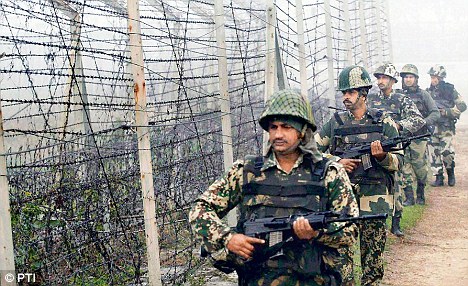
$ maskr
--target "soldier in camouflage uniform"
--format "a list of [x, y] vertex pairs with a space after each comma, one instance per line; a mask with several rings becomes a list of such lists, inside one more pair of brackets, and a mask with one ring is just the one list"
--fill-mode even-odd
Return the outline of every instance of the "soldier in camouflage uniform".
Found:
[[[243, 160], [236, 161], [230, 170], [220, 179], [214, 182], [196, 201], [190, 213], [190, 220], [194, 230], [202, 241], [202, 246], [218, 261], [230, 261], [238, 265], [239, 285], [294, 285], [298, 286], [327, 285], [341, 285], [341, 266], [337, 265], [341, 260], [338, 249], [355, 243], [357, 235], [357, 226], [340, 223], [333, 223], [325, 230], [313, 230], [306, 219], [295, 220], [293, 225], [294, 239], [288, 244], [283, 246], [280, 252], [261, 263], [245, 263], [246, 259], [251, 259], [259, 249], [267, 248], [269, 237], [265, 240], [249, 237], [242, 234], [242, 223], [251, 218], [261, 218], [269, 216], [284, 216], [329, 210], [352, 216], [358, 216], [359, 212], [349, 179], [344, 168], [339, 164], [325, 158], [317, 149], [313, 134], [316, 128], [309, 103], [297, 92], [290, 90], [283, 90], [273, 94], [259, 120], [260, 126], [269, 133], [269, 147], [266, 156], [248, 156]], [[238, 205], [240, 214], [237, 230], [231, 230], [222, 219], [228, 212]]]
[[[379, 141], [399, 136], [396, 124], [391, 117], [379, 110], [367, 108], [366, 103], [367, 94], [372, 84], [370, 77], [366, 70], [359, 66], [351, 66], [346, 68], [340, 73], [338, 88], [343, 94], [343, 102], [346, 107], [347, 111], [335, 113], [332, 117], [315, 136], [318, 148], [323, 152], [327, 150], [338, 157], [350, 148], [364, 144], [371, 144], [372, 153], [360, 158], [348, 159], [338, 158], [348, 172], [359, 200], [360, 214], [391, 213], [393, 209], [394, 174], [402, 165], [403, 151], [396, 151], [389, 153], [384, 152]], [[384, 274], [383, 256], [386, 240], [386, 224], [385, 220], [360, 223], [360, 246], [362, 273], [361, 285], [378, 285]], [[347, 264], [353, 264], [352, 258]], [[374, 147], [380, 151], [374, 152]], [[370, 166], [364, 162], [370, 161]], [[353, 257], [350, 249], [351, 254], [347, 257]]]
[[467, 106], [453, 85], [444, 81], [447, 73], [444, 67], [440, 65], [435, 65], [427, 72], [431, 77], [431, 85], [427, 90], [435, 101], [441, 115], [440, 119], [435, 124], [435, 130], [428, 147], [432, 171], [436, 179], [431, 185], [436, 187], [444, 185], [444, 180], [443, 169], [445, 165], [448, 177], [448, 186], [455, 186], [455, 176], [454, 171], [455, 163], [454, 159], [455, 153], [452, 141], [455, 134], [455, 123], [460, 118], [460, 114], [466, 110]]
[[[425, 187], [427, 180], [428, 169], [426, 157], [427, 138], [422, 139], [415, 140], [405, 149], [404, 166], [402, 171], [403, 181], [403, 188], [405, 196], [404, 206], [414, 205], [413, 171], [417, 180], [417, 188], [416, 193], [417, 195], [416, 204], [425, 204]], [[440, 118], [440, 113], [434, 101], [428, 92], [419, 87], [418, 82], [419, 75], [417, 67], [412, 64], [406, 64], [400, 73], [402, 80], [402, 90], [397, 90], [397, 92], [402, 93], [410, 97], [416, 105], [424, 118], [426, 124], [426, 128], [422, 128], [419, 132], [429, 132], [427, 126], [433, 126], [436, 121]]]
[[[388, 112], [396, 123], [400, 134], [404, 136], [409, 136], [415, 134], [425, 126], [425, 122], [417, 107], [409, 97], [403, 94], [394, 92], [393, 85], [399, 81], [397, 79], [399, 75], [394, 65], [390, 63], [386, 63], [375, 70], [374, 75], [377, 79], [378, 86], [380, 90], [378, 93], [370, 93], [367, 102], [369, 108], [376, 108]], [[401, 186], [403, 185], [401, 173], [397, 172], [396, 176], [397, 184], [395, 184], [395, 210], [392, 219], [392, 223], [391, 232], [399, 237], [404, 235], [400, 228], [400, 222], [403, 211], [403, 199], [401, 191]]]

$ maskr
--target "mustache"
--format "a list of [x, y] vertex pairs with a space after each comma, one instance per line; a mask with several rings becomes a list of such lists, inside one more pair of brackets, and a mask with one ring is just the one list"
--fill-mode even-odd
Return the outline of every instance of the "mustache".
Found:
[[287, 143], [287, 141], [283, 139], [276, 139], [275, 140], [274, 139], [272, 143], [274, 144], [277, 143]]

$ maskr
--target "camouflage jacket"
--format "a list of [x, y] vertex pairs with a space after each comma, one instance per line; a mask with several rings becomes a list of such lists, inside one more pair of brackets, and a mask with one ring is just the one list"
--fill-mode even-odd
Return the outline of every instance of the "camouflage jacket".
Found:
[[432, 86], [427, 89], [440, 111], [441, 115], [435, 124], [436, 127], [435, 134], [439, 134], [446, 131], [455, 131], [455, 124], [456, 120], [460, 118], [461, 113], [467, 109], [467, 105], [462, 99], [460, 95], [451, 83], [441, 82], [436, 86]]
[[[359, 194], [360, 210], [363, 214], [387, 212], [391, 211], [393, 207], [393, 193], [392, 182], [388, 182], [387, 186], [380, 186], [378, 187], [374, 184], [369, 184], [359, 183], [354, 186], [357, 194]], [[322, 152], [330, 151], [331, 146], [335, 137], [335, 130], [340, 126], [335, 117], [332, 117], [315, 136], [318, 148]], [[376, 160], [374, 161], [377, 163], [393, 177], [393, 172], [400, 170], [402, 166], [403, 155], [403, 151], [388, 152], [386, 158], [380, 162]], [[382, 135], [384, 139], [395, 137], [399, 135], [396, 124], [389, 115], [384, 114], [382, 117]], [[366, 126], [370, 120], [374, 119], [372, 115], [367, 111], [364, 117], [357, 121], [350, 111], [340, 113], [341, 117], [344, 121], [356, 126], [356, 128]], [[359, 136], [364, 136], [364, 133]]]
[[[222, 219], [228, 212], [239, 204], [243, 199], [242, 185], [243, 185], [244, 160], [237, 160], [225, 175], [216, 181], [195, 201], [195, 205], [190, 212], [189, 219], [195, 232], [201, 240], [204, 248], [211, 253], [217, 252], [217, 256], [228, 255], [226, 246], [233, 234], [235, 233]], [[341, 212], [343, 211], [352, 216], [359, 216], [359, 211], [357, 202], [352, 191], [351, 184], [344, 168], [339, 164], [332, 162], [325, 171], [325, 176], [324, 181], [331, 211]], [[325, 234], [316, 240], [317, 242], [332, 248], [338, 248], [344, 245], [352, 245], [355, 241], [356, 230], [355, 226], [347, 226], [342, 230], [330, 235]], [[282, 179], [287, 179], [287, 177], [294, 173], [300, 164], [303, 164], [303, 154], [301, 154], [290, 173], [284, 172], [277, 161], [273, 152], [270, 152], [267, 158], [266, 156], [261, 172], [272, 167], [277, 171], [273, 172]], [[337, 229], [345, 225], [341, 223], [334, 223], [329, 226], [330, 229]]]
[[426, 125], [431, 126], [435, 124], [440, 117], [440, 113], [435, 102], [429, 93], [418, 86], [414, 87], [416, 88], [408, 87], [401, 90], [397, 90], [397, 92], [402, 93], [410, 97], [411, 99], [416, 105], [424, 118]]
[[385, 96], [380, 90], [378, 93], [370, 93], [367, 98], [367, 106], [370, 108], [377, 108], [388, 112], [396, 123], [402, 127], [401, 133], [404, 134], [409, 132], [409, 133], [413, 134], [420, 130], [426, 123], [414, 102], [407, 96], [400, 93], [391, 92], [389, 96]]

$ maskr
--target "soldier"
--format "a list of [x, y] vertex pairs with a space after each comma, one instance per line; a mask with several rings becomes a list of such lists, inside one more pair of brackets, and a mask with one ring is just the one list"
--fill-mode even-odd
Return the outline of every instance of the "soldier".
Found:
[[440, 113], [441, 117], [435, 124], [435, 129], [428, 148], [432, 171], [436, 179], [431, 185], [435, 187], [444, 185], [443, 167], [445, 166], [448, 177], [448, 186], [455, 186], [455, 176], [454, 171], [455, 163], [454, 159], [455, 153], [452, 143], [453, 136], [455, 135], [455, 123], [460, 118], [460, 114], [466, 110], [467, 106], [453, 85], [444, 81], [447, 73], [444, 67], [440, 65], [434, 65], [428, 72], [431, 78], [431, 85], [427, 90], [435, 101]]
[[[231, 169], [220, 179], [216, 181], [199, 197], [190, 213], [190, 220], [195, 231], [201, 239], [203, 247], [219, 261], [225, 260], [236, 261], [238, 266], [245, 261], [240, 258], [251, 259], [256, 248], [262, 245], [266, 241], [242, 235], [240, 225], [249, 218], [261, 218], [269, 216], [281, 216], [330, 210], [358, 217], [359, 212], [349, 179], [344, 168], [339, 164], [323, 158], [322, 153], [318, 151], [313, 135], [316, 128], [310, 105], [299, 93], [291, 90], [283, 90], [273, 94], [259, 120], [261, 127], [269, 133], [269, 146], [266, 156], [248, 156], [243, 160], [236, 161]], [[338, 249], [346, 245], [352, 245], [356, 240], [357, 226], [334, 222], [326, 231], [313, 229], [306, 219], [299, 219], [294, 222], [293, 228], [296, 238], [289, 244], [282, 247], [281, 254], [270, 257], [264, 262], [249, 266], [248, 271], [239, 271], [239, 285], [341, 285], [341, 278], [334, 263], [340, 259]], [[233, 231], [220, 219], [238, 204], [240, 215], [237, 231]]]
[[[403, 182], [403, 188], [405, 196], [404, 206], [414, 205], [413, 171], [417, 180], [417, 188], [416, 192], [417, 196], [416, 203], [421, 205], [425, 204], [425, 185], [426, 185], [428, 169], [426, 157], [426, 153], [427, 139], [423, 138], [412, 142], [405, 150], [404, 165], [402, 170]], [[424, 118], [426, 126], [433, 126], [436, 121], [440, 118], [440, 113], [434, 101], [429, 93], [419, 87], [418, 82], [419, 75], [417, 67], [412, 64], [406, 64], [400, 73], [402, 80], [402, 90], [396, 91], [409, 96], [416, 105]], [[430, 132], [427, 128], [423, 128], [420, 131]]]
[[[383, 151], [380, 140], [399, 136], [396, 124], [389, 116], [377, 109], [367, 109], [366, 104], [367, 94], [372, 85], [370, 77], [366, 70], [359, 66], [351, 66], [344, 69], [339, 76], [338, 88], [343, 94], [343, 102], [348, 111], [338, 112], [325, 124], [320, 132], [315, 135], [318, 149], [323, 152], [327, 150], [334, 155], [344, 154], [351, 147], [371, 143], [372, 155], [368, 157], [371, 166], [364, 167], [361, 159], [339, 159], [339, 163], [343, 165], [348, 172], [359, 200], [360, 214], [371, 214], [384, 212], [389, 213], [393, 210], [394, 173], [402, 166], [403, 151], [398, 151], [387, 153]], [[378, 285], [384, 275], [383, 255], [386, 239], [386, 224], [385, 220], [360, 223], [360, 246], [362, 273], [361, 285]], [[349, 248], [346, 257], [351, 257], [347, 264], [352, 266], [352, 252]]]
[[[420, 130], [426, 124], [416, 105], [411, 100], [408, 96], [394, 92], [393, 85], [399, 81], [397, 79], [399, 75], [394, 65], [390, 63], [386, 63], [376, 69], [374, 75], [377, 79], [378, 86], [380, 90], [378, 93], [370, 93], [367, 101], [368, 107], [380, 109], [388, 112], [396, 123], [400, 134], [406, 136], [414, 134]], [[396, 176], [397, 184], [395, 184], [395, 202], [394, 206], [395, 210], [392, 219], [391, 232], [400, 237], [404, 235], [400, 227], [400, 223], [403, 211], [403, 202], [401, 190], [402, 180], [400, 172], [397, 172]]]

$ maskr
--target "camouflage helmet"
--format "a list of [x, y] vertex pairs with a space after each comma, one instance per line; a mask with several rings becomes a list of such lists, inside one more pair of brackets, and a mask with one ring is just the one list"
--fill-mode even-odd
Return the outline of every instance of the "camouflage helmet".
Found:
[[446, 69], [441, 65], [437, 64], [433, 66], [432, 66], [428, 72], [428, 74], [432, 76], [436, 76], [441, 78], [445, 78], [447, 74]]
[[363, 87], [368, 87], [368, 88], [372, 87], [371, 79], [367, 71], [362, 67], [353, 65], [348, 67], [347, 67], [340, 72], [338, 79], [338, 90], [343, 91], [351, 89], [355, 89]]
[[415, 65], [411, 64], [408, 64], [404, 65], [400, 73], [400, 75], [403, 79], [406, 75], [407, 74], [411, 74], [418, 78], [419, 76], [418, 72], [418, 68]]
[[290, 89], [286, 89], [275, 92], [267, 101], [265, 109], [259, 118], [259, 122], [261, 126], [264, 130], [268, 131], [270, 120], [275, 116], [290, 116], [303, 122], [308, 124], [314, 132], [316, 128], [315, 120], [312, 113], [312, 109], [310, 104], [299, 92]]
[[398, 79], [399, 74], [394, 65], [390, 63], [386, 63], [378, 67], [374, 73], [375, 78], [376, 77], [379, 75], [385, 75], [390, 77], [394, 79], [396, 84], [398, 81], [397, 77]]

